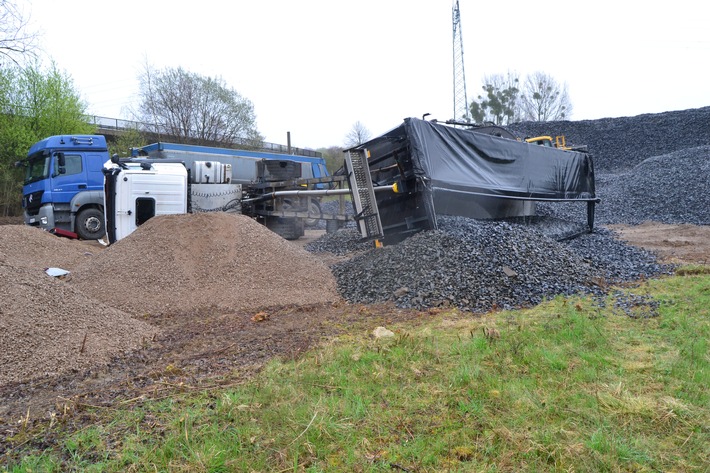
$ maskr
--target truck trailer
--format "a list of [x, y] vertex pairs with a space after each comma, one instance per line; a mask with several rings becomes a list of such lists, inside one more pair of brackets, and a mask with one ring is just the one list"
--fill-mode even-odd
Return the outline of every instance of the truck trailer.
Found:
[[[336, 214], [324, 214], [317, 203], [321, 197], [329, 195], [346, 195], [350, 190], [341, 186], [347, 179], [343, 176], [329, 176], [318, 178], [301, 178], [301, 163], [287, 160], [269, 160], [251, 157], [230, 162], [224, 158], [220, 161], [198, 161], [198, 157], [217, 158], [216, 154], [204, 153], [197, 155], [188, 152], [178, 158], [141, 156], [130, 158], [114, 157], [104, 165], [104, 203], [108, 241], [113, 243], [127, 236], [152, 217], [166, 214], [212, 212], [236, 212], [252, 217], [285, 239], [296, 239], [303, 235], [305, 222], [308, 218], [341, 221], [351, 218], [343, 212]], [[237, 178], [233, 173], [233, 164], [242, 166]], [[315, 211], [311, 204], [316, 201]]]
[[[536, 214], [535, 202], [578, 202], [586, 206], [587, 231], [593, 231], [595, 206], [598, 202], [592, 156], [584, 149], [560, 149], [527, 142], [496, 126], [472, 126], [468, 123], [466, 128], [408, 117], [401, 125], [382, 135], [346, 151], [350, 172], [358, 177], [353, 196], [356, 214], [361, 215], [360, 227], [362, 235], [382, 239], [384, 244], [398, 242], [419, 231], [438, 228], [437, 217], [441, 215], [461, 216], [480, 219], [499, 219], [513, 217], [530, 217]], [[395, 184], [398, 193], [373, 193], [367, 190]]]

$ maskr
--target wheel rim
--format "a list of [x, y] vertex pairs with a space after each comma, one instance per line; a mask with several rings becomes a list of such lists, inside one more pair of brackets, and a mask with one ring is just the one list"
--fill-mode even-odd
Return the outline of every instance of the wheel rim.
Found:
[[95, 217], [89, 217], [89, 218], [85, 220], [84, 225], [85, 229], [90, 232], [92, 233], [96, 233], [100, 231], [101, 227], [101, 222], [99, 218]]

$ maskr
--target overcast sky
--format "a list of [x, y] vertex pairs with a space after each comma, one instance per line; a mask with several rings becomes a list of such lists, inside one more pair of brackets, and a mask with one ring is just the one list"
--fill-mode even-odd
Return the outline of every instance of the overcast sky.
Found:
[[[163, 1], [17, 0], [31, 16], [33, 26], [41, 32], [42, 50], [72, 77], [92, 115], [131, 119], [126, 106], [137, 103], [138, 77], [146, 61], [157, 68], [180, 67], [205, 76], [219, 77], [253, 103], [260, 131], [268, 142], [285, 143], [288, 130], [296, 147], [316, 148], [343, 144], [355, 121], [360, 121], [375, 137], [399, 125], [404, 118], [428, 113], [442, 121], [453, 116], [452, 0], [239, 0]], [[702, 0], [679, 0], [672, 2], [641, 2], [626, 0], [585, 2], [510, 0], [504, 2], [460, 0], [466, 81], [469, 102], [479, 94], [483, 75], [513, 71], [522, 76], [540, 70], [568, 85], [575, 120], [625, 116], [710, 106], [710, 3]]]

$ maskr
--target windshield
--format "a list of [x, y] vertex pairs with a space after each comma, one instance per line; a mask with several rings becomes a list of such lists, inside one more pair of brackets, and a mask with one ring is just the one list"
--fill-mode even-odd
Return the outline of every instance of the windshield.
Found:
[[25, 184], [27, 184], [47, 178], [49, 175], [50, 161], [51, 157], [48, 155], [37, 155], [28, 159], [25, 178]]

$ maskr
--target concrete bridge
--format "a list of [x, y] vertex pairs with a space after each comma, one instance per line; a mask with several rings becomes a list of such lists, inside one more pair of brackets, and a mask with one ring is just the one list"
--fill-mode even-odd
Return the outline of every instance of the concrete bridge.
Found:
[[[128, 120], [90, 115], [86, 117], [88, 122], [97, 126], [96, 133], [105, 136], [108, 142], [115, 142], [117, 138], [129, 131], [138, 131], [146, 138], [148, 142], [178, 142], [177, 137], [165, 134], [160, 134], [148, 131], [157, 127], [153, 124]], [[260, 146], [255, 146], [253, 141], [233, 142], [231, 146], [226, 146], [222, 143], [215, 143], [214, 146], [221, 147], [229, 147], [237, 149], [254, 149], [269, 152], [283, 154], [290, 154], [302, 156], [318, 157], [322, 157], [321, 153], [311, 149], [298, 148], [285, 145], [266, 142], [261, 141]], [[188, 144], [200, 144], [194, 142]]]

